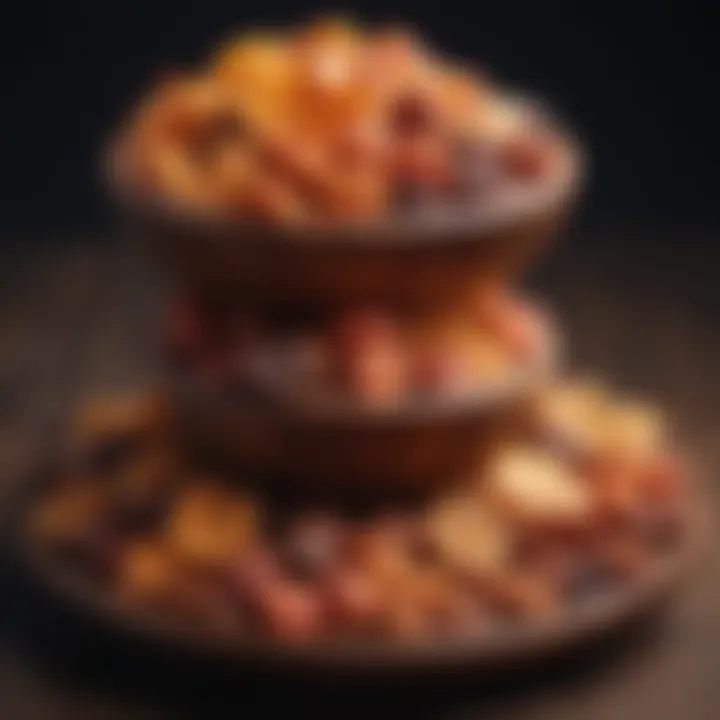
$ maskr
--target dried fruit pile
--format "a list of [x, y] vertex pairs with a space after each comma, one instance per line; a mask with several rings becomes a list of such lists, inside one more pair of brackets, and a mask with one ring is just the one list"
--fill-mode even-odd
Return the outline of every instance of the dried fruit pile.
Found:
[[73, 467], [49, 487], [31, 522], [32, 538], [69, 566], [107, 587], [130, 605], [171, 616], [195, 629], [225, 635], [254, 633], [299, 642], [335, 636], [375, 636], [419, 640], [455, 634], [485, 633], [500, 626], [533, 622], [597, 599], [598, 594], [640, 582], [647, 567], [675, 548], [689, 520], [684, 470], [672, 453], [668, 430], [655, 408], [615, 398], [593, 383], [574, 381], [548, 388], [530, 411], [527, 436], [502, 449], [482, 476], [470, 479], [463, 490], [437, 498], [428, 506], [365, 509], [290, 505], [240, 484], [237, 478], [207, 474], [182, 458], [168, 431], [166, 411], [154, 398], [95, 404], [80, 417]]
[[203, 303], [179, 296], [168, 308], [165, 321], [164, 349], [171, 364], [190, 377], [201, 378], [213, 387], [243, 397], [255, 396], [272, 397], [273, 391], [288, 397], [301, 395], [315, 397], [329, 392], [336, 396], [344, 395], [363, 406], [398, 403], [416, 397], [459, 397], [503, 377], [538, 352], [542, 323], [535, 308], [503, 291], [485, 291], [467, 309], [456, 308], [452, 314], [428, 313], [405, 316], [377, 309], [355, 310], [320, 319], [265, 319], [231, 307], [203, 307]]
[[[70, 463], [48, 484], [29, 526], [34, 543], [128, 608], [175, 620], [189, 630], [242, 638], [253, 635], [297, 642], [337, 637], [425, 640], [529, 624], [640, 583], [659, 560], [678, 549], [688, 527], [690, 494], [665, 423], [654, 408], [620, 399], [594, 383], [547, 381], [556, 357], [553, 327], [539, 308], [515, 297], [514, 286], [571, 202], [580, 167], [577, 148], [545, 118], [480, 75], [434, 54], [412, 34], [384, 28], [364, 29], [333, 20], [286, 32], [247, 35], [228, 44], [204, 69], [163, 80], [134, 114], [114, 153], [117, 190], [131, 190], [131, 211], [178, 291], [161, 326], [169, 389], [165, 404], [149, 398], [91, 405], [80, 418]], [[351, 412], [325, 413], [317, 405], [328, 398]]]
[[174, 76], [159, 83], [132, 119], [122, 162], [134, 185], [172, 200], [242, 218], [290, 224], [376, 219], [392, 212], [443, 208], [466, 209], [497, 201], [499, 194], [542, 182], [553, 170], [558, 154], [558, 141], [537, 112], [504, 95], [488, 79], [434, 54], [410, 33], [389, 28], [367, 30], [344, 22], [324, 21], [296, 31], [251, 34], [228, 43], [203, 70]]

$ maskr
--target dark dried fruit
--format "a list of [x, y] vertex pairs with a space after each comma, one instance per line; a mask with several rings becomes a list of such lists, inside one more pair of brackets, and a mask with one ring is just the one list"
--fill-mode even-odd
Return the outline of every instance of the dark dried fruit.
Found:
[[269, 587], [259, 600], [258, 608], [261, 620], [268, 633], [287, 642], [306, 641], [318, 636], [322, 629], [324, 620], [320, 601], [316, 592], [305, 586], [283, 582]]

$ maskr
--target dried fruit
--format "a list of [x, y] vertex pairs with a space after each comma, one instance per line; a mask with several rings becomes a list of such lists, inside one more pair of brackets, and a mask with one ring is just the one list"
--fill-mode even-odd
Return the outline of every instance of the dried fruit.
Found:
[[168, 542], [180, 555], [190, 560], [202, 563], [226, 563], [250, 549], [255, 538], [257, 521], [257, 509], [250, 499], [220, 491], [208, 481], [200, 481], [180, 496], [175, 505], [168, 520], [167, 531]]
[[269, 633], [285, 641], [292, 642], [306, 641], [319, 635], [324, 622], [323, 609], [317, 594], [311, 588], [285, 582], [281, 582], [269, 587], [260, 599], [259, 610], [261, 622]]
[[92, 530], [102, 523], [108, 508], [107, 497], [96, 484], [85, 481], [78, 481], [61, 487], [42, 500], [31, 520], [31, 531], [35, 539], [55, 545], [64, 546], [84, 540]]
[[481, 196], [483, 182], [465, 182], [468, 168], [460, 168], [453, 158], [455, 141], [462, 138], [493, 148], [493, 158], [523, 179], [541, 172], [546, 163], [548, 139], [529, 132], [522, 110], [503, 98], [481, 77], [429, 53], [413, 34], [393, 27], [365, 33], [348, 21], [328, 20], [291, 33], [251, 33], [226, 43], [210, 62], [206, 72], [171, 78], [161, 85], [138, 114], [130, 134], [126, 164], [144, 188], [188, 205], [268, 222], [302, 223], [313, 218], [351, 220], [377, 217], [390, 208], [399, 187], [426, 188], [438, 200], [446, 203], [462, 184], [465, 194]]
[[666, 433], [664, 419], [658, 409], [642, 403], [641, 402], [616, 402], [607, 413], [602, 433], [602, 450], [615, 457], [631, 461], [643, 461], [660, 453], [666, 440]]
[[504, 567], [509, 558], [512, 546], [512, 538], [507, 527], [483, 503], [479, 497], [472, 495], [461, 495], [447, 498], [439, 502], [430, 512], [427, 523], [427, 530], [432, 542], [443, 559], [459, 569], [475, 574], [484, 575], [493, 573]]
[[182, 571], [175, 558], [167, 547], [155, 541], [137, 541], [129, 544], [122, 553], [119, 565], [119, 587], [122, 594], [136, 601], [153, 605], [170, 603], [176, 595], [182, 580]]
[[542, 450], [521, 447], [501, 451], [492, 464], [487, 477], [487, 491], [496, 507], [521, 524], [539, 525], [550, 524], [583, 523], [587, 521], [592, 510], [592, 494], [583, 479], [574, 474], [570, 468], [551, 454]]
[[375, 626], [383, 608], [383, 599], [381, 591], [368, 574], [353, 568], [344, 568], [332, 573], [324, 582], [322, 591], [323, 595], [323, 600], [329, 623], [342, 631], [366, 631]]

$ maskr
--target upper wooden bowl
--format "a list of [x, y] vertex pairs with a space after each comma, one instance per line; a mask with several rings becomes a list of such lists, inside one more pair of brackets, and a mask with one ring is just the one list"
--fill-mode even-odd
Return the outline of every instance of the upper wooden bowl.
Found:
[[[579, 149], [569, 136], [557, 134], [557, 161], [550, 172], [532, 185], [508, 191], [502, 199], [460, 212], [452, 209], [428, 213], [409, 219], [384, 219], [352, 224], [340, 223], [286, 227], [245, 222], [213, 215], [138, 192], [120, 172], [111, 173], [112, 187], [130, 223], [131, 232], [150, 248], [152, 256], [169, 276], [187, 286], [228, 293], [253, 305], [283, 307], [344, 305], [369, 303], [450, 304], [465, 296], [486, 279], [512, 282], [547, 244], [570, 209], [579, 183], [581, 166]], [[115, 158], [122, 155], [122, 142], [116, 146]]]

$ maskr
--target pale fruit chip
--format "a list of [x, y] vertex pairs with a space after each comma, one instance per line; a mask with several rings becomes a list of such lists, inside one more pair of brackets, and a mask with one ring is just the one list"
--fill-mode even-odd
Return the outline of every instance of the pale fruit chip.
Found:
[[238, 555], [247, 550], [254, 538], [257, 522], [255, 506], [247, 499], [242, 497], [229, 497], [211, 487], [200, 487], [189, 490], [179, 498], [169, 520], [167, 529], [169, 541], [172, 547], [189, 560], [206, 561], [223, 561]]
[[609, 404], [609, 398], [602, 384], [597, 380], [586, 378], [578, 378], [547, 389], [540, 397], [539, 410], [541, 423], [552, 433], [556, 434], [585, 449], [593, 449], [599, 443]]
[[531, 448], [519, 448], [502, 452], [494, 462], [487, 480], [487, 491], [499, 507], [521, 522], [534, 523], [561, 523], [585, 519], [591, 509], [591, 494], [581, 478], [574, 474], [568, 466], [548, 452]]
[[655, 454], [661, 449], [666, 437], [665, 421], [661, 412], [653, 406], [634, 401], [618, 402], [608, 414], [602, 435], [603, 443], [603, 449], [616, 456], [629, 459], [645, 459]]
[[504, 142], [520, 133], [526, 120], [525, 116], [520, 105], [510, 100], [497, 97], [493, 98], [489, 95], [482, 95], [478, 104], [475, 129], [481, 136], [491, 142]]
[[504, 566], [509, 556], [511, 545], [511, 537], [506, 526], [484, 505], [479, 497], [468, 495], [450, 497], [439, 502], [432, 510], [427, 521], [428, 533], [437, 550], [448, 561], [459, 568], [477, 574], [491, 574]]

